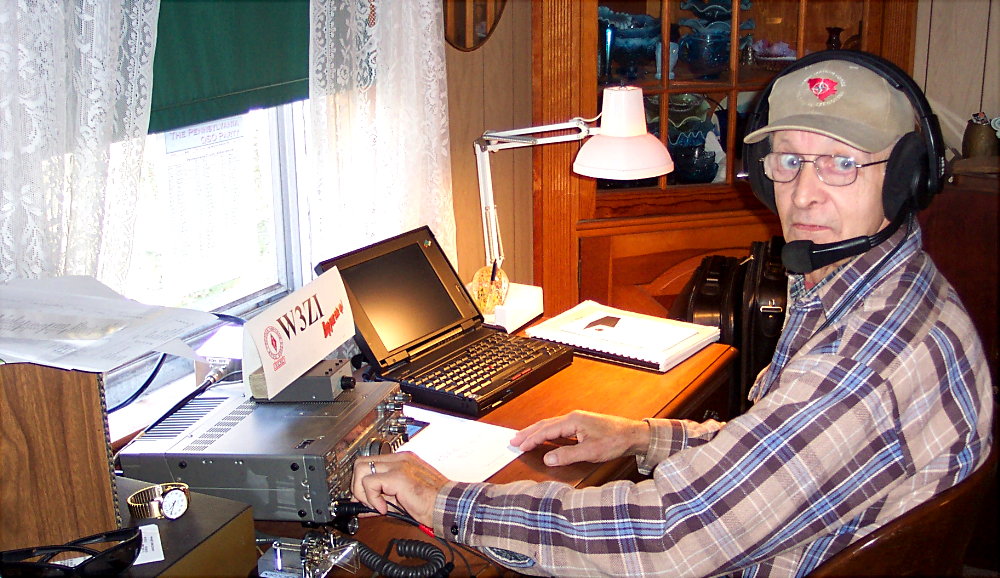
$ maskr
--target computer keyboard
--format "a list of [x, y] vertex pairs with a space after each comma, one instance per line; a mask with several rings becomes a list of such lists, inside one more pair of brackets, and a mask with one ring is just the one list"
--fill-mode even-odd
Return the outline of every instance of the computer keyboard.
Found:
[[[522, 392], [571, 362], [572, 350], [562, 345], [542, 340], [497, 332], [472, 344], [442, 364], [408, 376], [401, 384], [405, 391], [412, 392], [416, 401], [479, 416], [498, 404], [496, 400], [502, 401]], [[561, 357], [566, 360], [555, 368], [537, 372], [552, 357]], [[462, 398], [471, 402], [459, 407], [455, 398]]]

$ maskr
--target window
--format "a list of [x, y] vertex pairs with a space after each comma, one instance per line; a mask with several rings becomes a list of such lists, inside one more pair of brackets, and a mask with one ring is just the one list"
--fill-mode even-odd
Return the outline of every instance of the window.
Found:
[[[306, 283], [310, 264], [302, 262], [297, 224], [299, 184], [309, 180], [304, 144], [309, 102], [299, 101], [147, 136], [135, 224], [132, 257], [122, 293], [129, 298], [155, 305], [188, 308], [250, 318], [260, 309]], [[127, 400], [151, 374], [157, 377], [147, 389], [152, 391], [191, 373], [193, 365], [189, 359], [168, 356], [166, 364], [158, 368], [159, 354], [152, 354], [115, 372], [107, 381], [107, 404], [112, 409]], [[112, 414], [113, 435], [124, 435], [143, 426], [185, 393], [160, 392], [141, 408]], [[215, 327], [208, 327], [189, 338], [192, 345], [211, 334]], [[186, 378], [183, 383], [189, 388], [196, 384]]]
[[132, 260], [124, 288], [128, 297], [154, 304], [233, 313], [245, 312], [301, 284], [302, 266], [293, 227], [299, 170], [308, 166], [301, 158], [306, 103], [301, 101], [147, 136], [136, 221]]
[[[152, 109], [135, 214], [132, 255], [121, 292], [127, 297], [150, 304], [196, 309], [248, 318], [310, 279], [309, 264], [302, 263], [297, 223], [299, 183], [308, 182], [305, 142], [308, 88], [309, 0], [263, 0], [251, 3], [160, 1], [157, 42], [153, 65]], [[126, 401], [150, 375], [156, 375], [150, 391], [192, 372], [192, 361], [172, 356], [158, 369], [159, 354], [152, 354], [115, 372], [107, 381], [107, 403], [112, 408]], [[169, 396], [148, 403], [148, 414], [163, 411], [173, 403]], [[215, 329], [209, 326], [186, 339], [195, 346]]]
[[[374, 3], [311, 3], [307, 0], [263, 0], [251, 3], [162, 0], [153, 73], [150, 132], [149, 166], [143, 181], [143, 221], [137, 225], [133, 268], [126, 283], [128, 296], [163, 304], [221, 311], [249, 318], [287, 291], [312, 278], [310, 263], [425, 223], [436, 228], [449, 250], [455, 246], [447, 141], [447, 104], [443, 46], [427, 27], [441, 23], [420, 4], [388, 3], [383, 18], [375, 18]], [[305, 138], [311, 124], [324, 130], [316, 139]], [[310, 171], [322, 154], [332, 161]], [[304, 102], [312, 89], [324, 99]], [[386, 81], [374, 82], [379, 69]]]
[[136, 217], [133, 256], [124, 289], [128, 296], [148, 303], [238, 314], [247, 313], [302, 285], [303, 270], [296, 231], [298, 182], [305, 177], [304, 136], [308, 92], [309, 2], [305, 0], [267, 0], [251, 3], [190, 2], [183, 0], [163, 0], [160, 5], [156, 52], [153, 65], [152, 108]]

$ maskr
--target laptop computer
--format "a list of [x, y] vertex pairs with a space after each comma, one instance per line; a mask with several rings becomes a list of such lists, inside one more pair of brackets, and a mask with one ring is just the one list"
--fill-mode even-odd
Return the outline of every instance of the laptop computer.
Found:
[[379, 378], [399, 382], [401, 390], [412, 395], [413, 402], [474, 417], [483, 415], [572, 363], [573, 348], [538, 339], [509, 334], [484, 324], [481, 313], [429, 228], [425, 226], [317, 264], [315, 269], [318, 274], [337, 266], [343, 279], [354, 316], [357, 342], [365, 358]]

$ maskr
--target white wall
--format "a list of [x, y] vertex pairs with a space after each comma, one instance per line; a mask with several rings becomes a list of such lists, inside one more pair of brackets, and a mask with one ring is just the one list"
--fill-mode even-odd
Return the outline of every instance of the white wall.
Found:
[[1000, 115], [1000, 0], [919, 0], [918, 7], [914, 70], [913, 76], [922, 87], [940, 121], [946, 145], [959, 151], [966, 124], [974, 113], [982, 111], [992, 118]]

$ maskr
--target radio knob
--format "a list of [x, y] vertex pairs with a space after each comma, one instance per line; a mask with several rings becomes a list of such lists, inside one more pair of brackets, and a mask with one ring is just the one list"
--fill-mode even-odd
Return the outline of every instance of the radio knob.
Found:
[[377, 406], [377, 410], [380, 416], [397, 412], [402, 412], [403, 408], [403, 403], [391, 401], [387, 401], [382, 403]]
[[384, 440], [379, 438], [375, 438], [370, 440], [365, 451], [362, 454], [366, 456], [374, 456], [376, 455], [392, 453], [392, 446]]
[[390, 434], [396, 435], [401, 434], [405, 434], [407, 429], [407, 425], [413, 422], [413, 418], [406, 416], [398, 416], [387, 423], [385, 430]]

